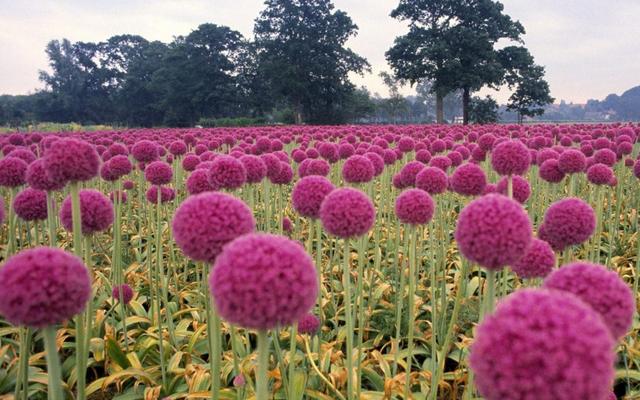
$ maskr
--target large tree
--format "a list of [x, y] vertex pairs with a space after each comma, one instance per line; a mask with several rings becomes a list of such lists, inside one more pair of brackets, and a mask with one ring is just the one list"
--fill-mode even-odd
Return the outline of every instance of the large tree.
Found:
[[355, 89], [348, 77], [349, 72], [361, 73], [369, 67], [366, 60], [346, 47], [346, 41], [357, 33], [357, 27], [346, 13], [336, 9], [330, 0], [265, 0], [265, 8], [256, 19], [254, 30], [262, 77], [266, 80], [277, 100], [285, 101], [295, 111], [297, 124], [305, 120], [311, 122], [339, 122], [345, 102]]

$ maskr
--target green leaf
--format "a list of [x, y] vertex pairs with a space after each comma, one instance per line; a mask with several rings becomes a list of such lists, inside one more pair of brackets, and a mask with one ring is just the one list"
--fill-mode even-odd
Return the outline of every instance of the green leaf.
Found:
[[118, 365], [123, 369], [128, 369], [131, 365], [126, 355], [122, 350], [117, 342], [111, 338], [109, 338], [106, 343], [106, 347], [108, 356]]

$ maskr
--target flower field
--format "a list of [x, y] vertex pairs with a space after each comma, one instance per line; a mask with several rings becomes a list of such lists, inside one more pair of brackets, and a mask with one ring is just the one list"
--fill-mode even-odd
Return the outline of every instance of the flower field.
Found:
[[636, 308], [640, 271], [638, 212], [640, 204], [638, 145], [640, 125], [596, 124], [592, 125], [378, 126], [313, 126], [195, 129], [159, 129], [50, 133], [0, 134], [0, 399], [351, 399], [487, 399], [491, 400], [558, 399], [608, 400], [640, 398], [640, 349]]

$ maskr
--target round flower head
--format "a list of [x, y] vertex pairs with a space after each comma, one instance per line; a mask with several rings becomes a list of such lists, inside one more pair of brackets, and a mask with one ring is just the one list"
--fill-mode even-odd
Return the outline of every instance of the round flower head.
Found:
[[448, 183], [448, 178], [446, 174], [442, 169], [435, 167], [425, 167], [416, 175], [415, 184], [416, 188], [421, 189], [432, 195], [441, 194], [447, 191]]
[[494, 170], [501, 175], [522, 175], [527, 172], [531, 163], [531, 155], [528, 148], [520, 141], [516, 140], [508, 140], [497, 145], [491, 152], [491, 163]]
[[145, 179], [150, 183], [154, 185], [164, 185], [170, 183], [173, 177], [173, 171], [170, 165], [162, 161], [154, 161], [147, 165], [144, 171]]
[[36, 158], [35, 154], [31, 151], [25, 148], [19, 148], [10, 152], [7, 156], [9, 156], [22, 159], [24, 161], [28, 164], [29, 164], [36, 160]]
[[326, 196], [320, 207], [320, 216], [324, 229], [331, 234], [343, 238], [350, 238], [362, 236], [368, 232], [372, 227], [375, 221], [375, 209], [373, 203], [366, 194], [358, 190], [350, 188], [341, 188], [333, 191]]
[[496, 194], [489, 194], [475, 200], [467, 205], [460, 213], [455, 232], [455, 238], [461, 253], [468, 259], [488, 269], [499, 270], [518, 261], [524, 254], [531, 242], [532, 236], [532, 227], [529, 217], [520, 204], [502, 195]]
[[254, 231], [256, 224], [252, 212], [244, 202], [228, 194], [211, 192], [191, 196], [178, 207], [172, 222], [172, 228], [174, 239], [185, 255], [193, 260], [198, 261], [213, 263], [224, 245], [237, 237]]
[[318, 331], [320, 327], [320, 320], [317, 316], [312, 313], [308, 313], [298, 321], [298, 332], [302, 334], [315, 335]]
[[539, 174], [540, 178], [550, 183], [558, 183], [562, 181], [565, 177], [565, 173], [560, 170], [558, 160], [554, 159], [548, 159], [542, 163], [539, 169]]
[[384, 171], [384, 167], [385, 165], [384, 160], [379, 154], [371, 152], [368, 152], [363, 155], [370, 160], [374, 168], [374, 174], [375, 176], [379, 176]]
[[136, 161], [145, 163], [150, 162], [155, 160], [159, 157], [158, 146], [154, 142], [147, 140], [142, 140], [135, 143], [132, 148], [131, 152], [133, 156]]
[[216, 188], [220, 188], [232, 190], [240, 188], [246, 181], [246, 171], [242, 163], [233, 157], [224, 155], [220, 155], [213, 160], [211, 167], [209, 170], [209, 179], [212, 186]]
[[133, 166], [131, 162], [127, 156], [121, 155], [117, 155], [108, 160], [103, 166], [103, 170], [106, 167], [109, 173], [105, 175], [101, 170], [101, 177], [108, 181], [114, 181], [120, 178], [129, 174], [132, 170]]
[[[530, 186], [528, 182], [525, 178], [515, 175], [517, 176], [512, 176], [512, 182], [513, 198], [517, 201], [522, 204], [526, 203], [529, 198], [531, 194], [531, 190]], [[497, 192], [506, 196], [508, 195], [508, 184], [507, 177], [503, 177], [498, 183], [496, 187]]]
[[482, 194], [487, 182], [486, 176], [482, 168], [475, 164], [468, 163], [463, 165], [462, 165], [455, 169], [450, 179], [451, 189], [457, 193], [466, 196], [476, 196]]
[[404, 165], [400, 171], [400, 177], [405, 187], [415, 186], [416, 178], [417, 174], [425, 168], [425, 165], [418, 161], [411, 161]]
[[125, 180], [123, 183], [123, 188], [126, 190], [130, 190], [134, 189], [135, 185], [135, 184], [133, 181], [129, 180]]
[[293, 230], [293, 224], [291, 220], [287, 217], [283, 217], [282, 220], [282, 227], [283, 231], [287, 233], [291, 233]]
[[395, 152], [391, 149], [385, 149], [382, 155], [385, 165], [390, 165], [394, 164], [397, 160], [397, 156]]
[[243, 165], [246, 171], [247, 183], [259, 183], [264, 179], [267, 174], [267, 167], [263, 160], [260, 157], [252, 155], [245, 155], [239, 158], [239, 160]]
[[448, 169], [452, 164], [451, 160], [448, 157], [444, 156], [436, 156], [431, 159], [429, 166], [435, 167], [440, 169], [446, 172]]
[[563, 173], [568, 174], [572, 174], [581, 172], [585, 170], [586, 164], [586, 157], [581, 151], [573, 149], [569, 149], [561, 153], [558, 159], [558, 167]]
[[399, 220], [404, 224], [419, 225], [427, 224], [433, 217], [435, 209], [435, 205], [430, 195], [426, 192], [420, 189], [409, 189], [400, 194], [396, 199], [395, 208], [395, 212]]
[[345, 182], [350, 183], [365, 183], [370, 181], [374, 178], [375, 170], [373, 164], [367, 157], [359, 155], [353, 155], [346, 160], [342, 169], [342, 176]]
[[281, 167], [278, 174], [274, 175], [269, 178], [272, 183], [280, 185], [285, 185], [290, 183], [293, 179], [293, 170], [289, 164], [285, 162], [281, 162]]
[[56, 182], [51, 180], [47, 172], [44, 159], [38, 159], [29, 165], [26, 172], [26, 181], [28, 185], [34, 189], [49, 191], [56, 191], [62, 189], [66, 183], [62, 181]]
[[277, 156], [271, 153], [270, 153], [260, 155], [261, 159], [264, 163], [266, 167], [266, 176], [271, 177], [276, 176], [279, 172], [281, 167], [281, 163]]
[[187, 146], [185, 142], [181, 140], [176, 140], [169, 145], [169, 152], [175, 156], [177, 156], [184, 155], [187, 151]]
[[600, 163], [608, 166], [613, 167], [617, 161], [617, 156], [615, 152], [610, 149], [604, 148], [606, 149], [601, 149], [595, 152], [593, 158], [594, 156], [595, 163]]
[[[355, 149], [351, 144], [347, 143], [340, 143], [338, 147], [338, 154], [341, 160], [342, 159], [346, 159], [353, 155], [355, 153]], [[306, 153], [305, 156], [306, 158]]]
[[559, 155], [555, 150], [551, 149], [543, 149], [538, 152], [536, 157], [536, 161], [538, 165], [541, 165], [546, 161], [550, 159], [558, 159]]
[[0, 160], [0, 186], [11, 187], [17, 187], [26, 183], [26, 175], [28, 167], [27, 163], [23, 159], [12, 157], [6, 157]]
[[426, 165], [430, 162], [432, 156], [430, 152], [426, 149], [422, 149], [416, 152], [416, 154], [415, 159], [420, 162]]
[[632, 291], [616, 272], [607, 270], [605, 266], [583, 262], [575, 262], [564, 266], [550, 274], [545, 280], [543, 285], [545, 288], [565, 291], [574, 294], [600, 314], [614, 338], [619, 340], [628, 332], [631, 327], [635, 310], [635, 301]]
[[542, 232], [540, 238], [548, 242], [555, 250], [559, 251], [563, 250], [567, 247], [580, 244], [586, 241], [594, 233], [596, 225], [596, 217], [594, 212], [589, 204], [578, 198], [566, 198], [553, 203], [547, 210], [544, 215]]
[[90, 297], [91, 285], [88, 271], [81, 259], [60, 249], [45, 247], [38, 247], [32, 249], [24, 250], [8, 259], [0, 269], [0, 312], [11, 324], [39, 328], [60, 324], [83, 311]]
[[330, 171], [330, 167], [329, 163], [324, 160], [320, 159], [308, 159], [308, 163], [306, 163], [306, 167], [303, 169], [304, 162], [300, 165], [299, 172], [300, 177], [315, 175], [320, 176], [327, 176]]
[[31, 188], [26, 188], [15, 196], [13, 203], [14, 211], [18, 217], [26, 221], [35, 221], [47, 219], [47, 194], [43, 191]]
[[479, 325], [476, 337], [470, 351], [470, 365], [475, 374], [479, 392], [486, 400], [517, 400], [526, 399], [551, 400], [568, 398], [586, 400], [604, 400], [611, 390], [614, 376], [614, 342], [598, 313], [574, 295], [560, 291], [540, 289], [521, 289], [510, 295], [499, 303], [494, 314], [487, 316]]
[[[89, 235], [107, 230], [112, 224], [114, 220], [114, 209], [112, 203], [109, 198], [97, 190], [87, 189], [79, 191], [82, 228], [81, 228], [82, 235]], [[72, 214], [72, 204], [71, 197], [67, 196], [63, 202], [59, 214], [62, 225], [68, 231], [73, 231]]]
[[597, 185], [610, 185], [614, 178], [614, 173], [612, 169], [608, 166], [604, 164], [597, 163], [588, 168], [587, 173], [587, 178], [590, 183]]
[[125, 305], [129, 304], [132, 299], [133, 299], [134, 293], [131, 287], [127, 284], [120, 284], [122, 285], [117, 285], [112, 288], [112, 296], [114, 300], [119, 301]]
[[186, 155], [182, 161], [182, 166], [184, 170], [190, 172], [195, 170], [198, 165], [201, 161], [199, 157], [198, 156], [193, 154], [188, 154], [190, 155]]
[[226, 246], [215, 262], [209, 281], [209, 285], [216, 308], [221, 317], [233, 324], [250, 329], [265, 330], [288, 325], [297, 322], [309, 312], [314, 305], [318, 291], [318, 283], [316, 269], [311, 258], [300, 244], [285, 237], [267, 234], [248, 234], [234, 240]]
[[57, 182], [69, 182], [86, 181], [91, 179], [98, 175], [100, 163], [100, 159], [98, 154], [93, 146], [86, 142], [74, 139], [61, 139], [56, 141], [46, 150], [44, 155], [45, 165], [48, 174], [51, 180]]
[[302, 216], [316, 219], [319, 217], [321, 204], [327, 195], [335, 189], [334, 185], [326, 178], [321, 176], [308, 176], [303, 178], [295, 184], [291, 196], [293, 208]]
[[203, 170], [196, 170], [190, 174], [187, 180], [186, 185], [188, 193], [191, 195], [199, 194], [205, 192], [213, 191], [216, 189], [211, 186], [209, 179], [209, 175], [207, 171]]
[[537, 278], [544, 278], [552, 271], [556, 263], [556, 259], [554, 251], [548, 243], [540, 239], [534, 238], [522, 258], [511, 266], [511, 268], [516, 275], [522, 279]]
[[403, 136], [398, 142], [398, 148], [401, 152], [406, 153], [414, 150], [415, 146], [415, 142], [412, 138], [407, 136]]
[[153, 185], [146, 192], [145, 196], [148, 202], [154, 204], [158, 204], [158, 188], [160, 188], [160, 202], [165, 203], [169, 202], [175, 199], [175, 194], [176, 196], [175, 190], [169, 187], [165, 187]]

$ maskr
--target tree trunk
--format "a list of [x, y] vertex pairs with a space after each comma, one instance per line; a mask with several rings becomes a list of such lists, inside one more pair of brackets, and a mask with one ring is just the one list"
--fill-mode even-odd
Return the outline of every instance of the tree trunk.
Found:
[[294, 113], [295, 125], [299, 125], [303, 123], [302, 112], [302, 106], [301, 101], [297, 100], [295, 102], [294, 109]]
[[443, 124], [444, 122], [444, 96], [440, 91], [436, 91], [436, 120], [437, 124]]
[[468, 126], [469, 122], [469, 118], [470, 96], [470, 89], [468, 88], [464, 88], [463, 91], [463, 124]]

